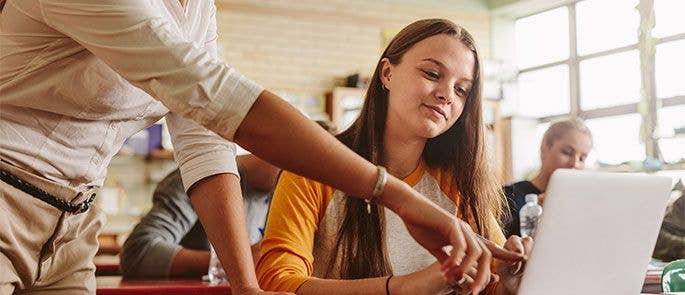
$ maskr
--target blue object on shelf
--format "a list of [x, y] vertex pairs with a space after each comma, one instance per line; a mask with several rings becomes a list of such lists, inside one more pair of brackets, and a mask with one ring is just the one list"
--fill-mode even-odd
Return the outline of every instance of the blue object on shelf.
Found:
[[162, 149], [162, 132], [163, 126], [160, 124], [153, 124], [147, 128], [148, 134], [148, 144], [147, 153], [149, 154], [152, 150], [161, 149]]

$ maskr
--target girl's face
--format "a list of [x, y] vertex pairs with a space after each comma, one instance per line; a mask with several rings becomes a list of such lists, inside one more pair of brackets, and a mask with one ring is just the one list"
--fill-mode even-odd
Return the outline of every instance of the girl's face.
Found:
[[448, 130], [457, 120], [461, 114], [472, 86], [475, 61], [474, 54], [460, 41], [448, 35], [440, 34], [425, 39], [417, 43], [403, 55], [399, 64], [392, 65], [386, 57], [382, 61], [381, 81], [389, 92], [388, 113], [388, 129], [406, 132], [406, 136], [417, 137], [423, 139], [433, 138]]
[[592, 141], [589, 135], [575, 130], [571, 130], [557, 140], [553, 141], [551, 145], [544, 143], [542, 144], [541, 151], [542, 169], [551, 173], [558, 168], [579, 169], [577, 170], [584, 169], [587, 156], [592, 147]]

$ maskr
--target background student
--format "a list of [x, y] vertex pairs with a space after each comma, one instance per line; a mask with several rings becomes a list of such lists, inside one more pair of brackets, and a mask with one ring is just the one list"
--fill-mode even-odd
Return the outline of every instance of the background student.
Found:
[[544, 194], [553, 171], [560, 168], [575, 169], [584, 169], [585, 161], [593, 146], [592, 134], [580, 118], [567, 118], [552, 122], [544, 134], [540, 148], [541, 167], [537, 175], [530, 181], [524, 180], [505, 186], [504, 190], [507, 197], [509, 211], [505, 223], [505, 232], [506, 236], [520, 235], [520, 222], [519, 211], [525, 204], [525, 195], [530, 194], [540, 195], [538, 200], [541, 205], [544, 200]]
[[[183, 187], [180, 173], [178, 169], [165, 177], [157, 186], [153, 195], [153, 204], [151, 209], [141, 220], [132, 231], [123, 246], [120, 258], [123, 276], [131, 278], [188, 276], [193, 277], [200, 277], [207, 274], [210, 258], [210, 243], [202, 226]], [[239, 148], [237, 161], [241, 189], [246, 210], [248, 239], [251, 245], [252, 255], [255, 264], [259, 256], [259, 242], [262, 238], [272, 192], [277, 180], [280, 169]], [[324, 120], [315, 122], [330, 133], [335, 133], [335, 127]]]
[[[396, 35], [381, 56], [373, 75], [361, 113], [351, 127], [337, 136], [343, 143], [373, 163], [386, 166], [388, 171], [422, 194], [431, 202], [470, 223], [460, 222], [465, 230], [475, 232], [513, 251], [529, 253], [532, 240], [513, 237], [506, 243], [498, 222], [504, 200], [498, 185], [489, 173], [485, 152], [481, 104], [481, 78], [480, 61], [472, 36], [464, 29], [447, 20], [429, 19], [412, 23]], [[397, 215], [383, 206], [347, 197], [346, 193], [311, 179], [284, 170], [275, 191], [257, 270], [261, 286], [266, 289], [311, 294], [435, 294], [454, 291], [479, 293], [489, 284], [491, 276], [491, 255], [484, 239], [477, 238], [473, 241], [481, 246], [482, 252], [471, 252], [460, 262], [464, 277], [448, 272], [447, 279], [431, 254], [414, 242]], [[516, 265], [498, 261], [496, 271], [506, 283], [489, 287], [492, 292], [514, 293], [517, 287], [516, 277], [510, 269]]]
[[[183, 187], [179, 170], [175, 170], [164, 178], [157, 186], [153, 195], [153, 206], [132, 231], [123, 246], [120, 256], [121, 268], [123, 276], [131, 278], [158, 277], [200, 277], [207, 274], [210, 258], [210, 243], [202, 226]], [[240, 180], [240, 184], [246, 210], [248, 239], [251, 245], [253, 260], [258, 259], [259, 252], [258, 243], [261, 239], [271, 197], [271, 192], [276, 182], [280, 169], [252, 155], [241, 155], [236, 158]]]

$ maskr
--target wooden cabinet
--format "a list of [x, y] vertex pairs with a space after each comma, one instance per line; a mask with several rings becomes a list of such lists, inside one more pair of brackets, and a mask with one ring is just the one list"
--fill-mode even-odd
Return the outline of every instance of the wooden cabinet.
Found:
[[503, 182], [508, 183], [526, 179], [529, 174], [537, 169], [540, 161], [539, 155], [540, 145], [538, 127], [539, 121], [535, 118], [517, 116], [510, 116], [505, 118], [501, 119], [502, 147], [503, 156], [502, 160], [502, 168]]
[[493, 100], [483, 99], [483, 121], [485, 125], [485, 138], [489, 160], [492, 168], [497, 177], [501, 180], [503, 180], [507, 177], [505, 169], [505, 150], [502, 127], [502, 121], [500, 116], [499, 101]]
[[327, 93], [326, 94], [326, 113], [328, 114], [331, 121], [341, 131], [346, 130], [357, 117], [362, 107], [366, 93], [366, 89], [345, 87], [337, 87]]

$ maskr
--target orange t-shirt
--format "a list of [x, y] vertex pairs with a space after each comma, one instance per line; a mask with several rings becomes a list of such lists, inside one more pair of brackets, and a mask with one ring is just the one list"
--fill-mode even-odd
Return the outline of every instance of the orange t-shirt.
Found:
[[[311, 277], [324, 278], [324, 273], [334, 253], [337, 234], [343, 219], [345, 194], [331, 187], [289, 172], [284, 171], [275, 190], [261, 248], [262, 255], [257, 265], [257, 274], [260, 285], [264, 290], [294, 292]], [[388, 209], [385, 209], [386, 237], [388, 255], [394, 275], [403, 275], [417, 271], [435, 262], [435, 258], [410, 236], [400, 217]], [[430, 169], [422, 162], [404, 181], [424, 196], [449, 212], [456, 214], [459, 202], [459, 194], [454, 188], [451, 175], [442, 172], [438, 169]], [[487, 238], [500, 245], [504, 245], [505, 238], [496, 219], [492, 217], [490, 227], [495, 234]], [[336, 274], [330, 274], [325, 278], [334, 279], [338, 278]]]

